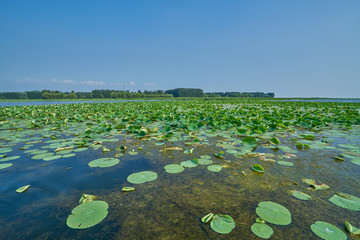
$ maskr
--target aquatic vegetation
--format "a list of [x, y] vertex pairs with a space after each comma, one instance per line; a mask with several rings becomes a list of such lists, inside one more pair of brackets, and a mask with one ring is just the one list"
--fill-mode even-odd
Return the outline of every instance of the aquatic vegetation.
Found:
[[122, 190], [122, 192], [130, 192], [135, 190], [135, 188], [133, 187], [123, 187]]
[[184, 171], [184, 167], [182, 165], [176, 164], [169, 164], [170, 165], [166, 165], [164, 168], [167, 173], [179, 173]]
[[211, 221], [214, 215], [213, 213], [210, 213], [201, 218], [201, 220], [203, 223], [207, 223]]
[[158, 178], [158, 174], [154, 172], [150, 171], [144, 171], [140, 172], [134, 173], [127, 177], [127, 181], [134, 184], [141, 184], [143, 183], [152, 181]]
[[258, 172], [263, 173], [265, 171], [263, 167], [262, 166], [258, 164], [254, 164], [252, 167], [252, 170]]
[[345, 221], [346, 230], [349, 234], [353, 236], [356, 235], [360, 235], [360, 229], [354, 226], [347, 221]]
[[261, 238], [266, 239], [270, 238], [273, 234], [273, 229], [271, 227], [264, 223], [254, 223], [251, 227], [251, 231], [257, 236]]
[[30, 185], [26, 185], [22, 187], [21, 187], [16, 190], [17, 193], [23, 193], [27, 191], [30, 187]]
[[322, 221], [316, 221], [315, 223], [311, 225], [311, 230], [318, 236], [323, 239], [328, 240], [346, 240], [347, 238], [346, 234], [337, 227], [332, 224]]
[[119, 159], [113, 158], [100, 158], [95, 160], [94, 160], [88, 163], [89, 166], [92, 167], [110, 167], [115, 165], [119, 163], [120, 161]]
[[79, 204], [81, 204], [87, 202], [93, 201], [96, 200], [97, 197], [95, 195], [87, 194], [82, 194], [81, 199], [80, 197]]
[[99, 223], [104, 219], [105, 219], [108, 214], [108, 204], [104, 201], [87, 201], [89, 202], [82, 203], [76, 207], [72, 210], [71, 215], [68, 216], [66, 223], [70, 228], [77, 229], [83, 229], [91, 227]]
[[[309, 185], [312, 190], [337, 189], [357, 195], [359, 181], [357, 177], [360, 163], [360, 104], [324, 103], [297, 103], [248, 99], [219, 101], [211, 100], [204, 101], [183, 101], [104, 103], [11, 107], [0, 108], [0, 170], [4, 189], [19, 197], [13, 190], [24, 182], [23, 178], [34, 186], [37, 181], [45, 182], [36, 185], [36, 190], [20, 197], [29, 214], [39, 210], [43, 217], [56, 218], [40, 208], [27, 207], [38, 199], [44, 198], [43, 206], [58, 205], [51, 211], [60, 217], [64, 204], [71, 207], [71, 197], [64, 193], [72, 191], [90, 192], [101, 191], [101, 195], [111, 206], [110, 225], [101, 224], [97, 226], [108, 238], [136, 239], [146, 239], [155, 234], [159, 238], [206, 238], [203, 229], [194, 223], [202, 213], [222, 209], [233, 216], [208, 214], [200, 219], [204, 223], [211, 223], [206, 227], [220, 233], [229, 233], [234, 229], [247, 239], [272, 237], [277, 230], [272, 224], [287, 225], [294, 221], [288, 228], [293, 235], [291, 239], [310, 239], [312, 234], [310, 228], [300, 229], [295, 217], [323, 216], [335, 204], [359, 212], [357, 197], [340, 193], [336, 194], [327, 201], [332, 190], [307, 194], [293, 189], [295, 183], [300, 191]], [[60, 238], [107, 238], [90, 230], [82, 235], [58, 235], [47, 229], [45, 233]], [[248, 231], [244, 227], [253, 211], [248, 205], [257, 206], [256, 212], [263, 220], [257, 219]], [[334, 215], [355, 223], [359, 215], [346, 215], [349, 210], [339, 209]], [[147, 183], [158, 178], [158, 172], [162, 180], [140, 186], [134, 193], [124, 194], [136, 188], [126, 186], [126, 180], [133, 184]], [[98, 201], [84, 193], [80, 205]], [[274, 202], [281, 192], [283, 196], [287, 208]], [[80, 219], [71, 226], [77, 228], [87, 226]], [[314, 214], [298, 213], [297, 204], [301, 204], [303, 211], [309, 210]], [[53, 229], [60, 228], [65, 222], [57, 222]], [[35, 235], [24, 233], [23, 240]], [[307, 200], [312, 198], [311, 202], [301, 202], [296, 199]], [[132, 213], [125, 217], [124, 209]], [[355, 227], [349, 224], [351, 231], [356, 232]], [[321, 183], [313, 179], [324, 180], [327, 184]], [[259, 202], [259, 197], [270, 201]], [[164, 230], [174, 227], [172, 232]], [[301, 233], [310, 234], [302, 238]], [[11, 176], [17, 176], [10, 183]], [[234, 232], [228, 235], [232, 240]], [[17, 232], [25, 232], [18, 227]], [[66, 196], [60, 200], [58, 195]], [[119, 191], [119, 185], [125, 186]], [[7, 228], [6, 218], [3, 224]], [[39, 218], [35, 224], [42, 222]], [[48, 203], [49, 196], [53, 199]], [[27, 199], [31, 195], [36, 197]]]
[[256, 211], [257, 215], [266, 221], [273, 224], [280, 225], [289, 225], [292, 221], [292, 219], [291, 214], [289, 210], [283, 206], [277, 203], [269, 201], [264, 201], [259, 203], [257, 209], [256, 207]]
[[311, 196], [307, 194], [300, 191], [294, 190], [290, 191], [292, 192], [292, 196], [298, 199], [303, 200], [310, 200], [311, 198]]
[[339, 192], [335, 194], [329, 199], [329, 201], [338, 206], [343, 208], [355, 211], [360, 211], [360, 198], [349, 194]]
[[211, 229], [218, 233], [223, 234], [227, 234], [231, 232], [235, 227], [235, 223], [232, 217], [228, 215], [221, 215], [217, 214], [213, 216], [211, 221], [210, 224]]

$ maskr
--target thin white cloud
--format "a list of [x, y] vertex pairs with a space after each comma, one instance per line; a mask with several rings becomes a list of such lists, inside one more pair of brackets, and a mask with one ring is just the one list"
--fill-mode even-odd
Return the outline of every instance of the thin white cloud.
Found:
[[30, 78], [31, 77], [27, 77], [20, 79], [16, 80], [17, 83], [46, 83], [46, 81], [38, 79]]
[[156, 87], [157, 85], [158, 84], [148, 82], [144, 82], [143, 85], [150, 87]]
[[134, 81], [130, 81], [129, 84], [131, 85], [135, 85], [135, 82]]
[[96, 85], [101, 85], [101, 86], [106, 84], [102, 81], [94, 81], [90, 80], [88, 81], [81, 81], [80, 84], [85, 85], [93, 85], [91, 86]]

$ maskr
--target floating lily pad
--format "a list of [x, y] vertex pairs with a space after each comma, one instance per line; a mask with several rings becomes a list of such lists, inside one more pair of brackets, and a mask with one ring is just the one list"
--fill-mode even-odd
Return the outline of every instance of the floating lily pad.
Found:
[[92, 167], [110, 167], [115, 165], [119, 163], [120, 161], [119, 159], [113, 158], [100, 158], [95, 160], [94, 160], [88, 163], [89, 166]]
[[21, 157], [19, 156], [12, 156], [10, 157], [5, 157], [0, 159], [0, 162], [8, 161], [15, 160]]
[[12, 163], [2, 163], [4, 164], [0, 164], [0, 169], [4, 169], [9, 167], [13, 165]]
[[79, 204], [81, 204], [87, 202], [93, 201], [96, 200], [96, 196], [95, 195], [87, 194], [82, 194], [81, 199], [80, 197]]
[[252, 137], [246, 137], [242, 140], [244, 145], [247, 145], [253, 147], [257, 146], [257, 142], [256, 138]]
[[254, 223], [251, 227], [252, 232], [257, 236], [264, 239], [267, 239], [271, 237], [273, 233], [273, 229], [269, 226], [267, 224], [261, 223]]
[[212, 213], [210, 213], [206, 215], [202, 218], [201, 217], [201, 221], [204, 223], [208, 223], [211, 219], [212, 221], [212, 217], [215, 215]]
[[311, 196], [307, 194], [300, 191], [294, 190], [292, 190], [292, 196], [298, 199], [303, 200], [307, 200], [311, 199]]
[[354, 226], [347, 221], [345, 221], [346, 231], [350, 233], [350, 235], [360, 235], [360, 229]]
[[179, 173], [184, 171], [184, 167], [182, 165], [176, 164], [168, 164], [170, 165], [166, 165], [164, 168], [167, 173]]
[[29, 189], [30, 185], [26, 185], [22, 187], [21, 187], [16, 190], [17, 193], [23, 193], [27, 191]]
[[134, 184], [141, 184], [143, 183], [152, 181], [158, 178], [158, 174], [154, 172], [150, 171], [144, 171], [140, 172], [134, 173], [128, 176], [127, 181]]
[[329, 199], [329, 201], [338, 206], [343, 208], [355, 211], [360, 211], [360, 198], [357, 197], [349, 194], [339, 192], [335, 194]]
[[312, 190], [326, 190], [331, 188], [327, 185], [323, 183], [324, 184], [319, 184], [313, 179], [302, 179], [303, 182], [306, 183], [314, 189]]
[[262, 166], [258, 164], [254, 164], [252, 167], [253, 170], [257, 172], [261, 172], [261, 173], [265, 171], [263, 167]]
[[91, 227], [99, 223], [107, 216], [108, 212], [108, 204], [104, 201], [88, 201], [90, 202], [86, 202], [79, 205], [73, 209], [71, 215], [69, 215], [66, 222], [68, 227], [75, 229], [83, 229]]
[[209, 165], [213, 163], [214, 162], [210, 159], [212, 157], [208, 156], [209, 158], [202, 158], [202, 156], [198, 159], [198, 163], [201, 165]]
[[208, 170], [214, 172], [218, 172], [223, 168], [222, 165], [217, 165], [213, 164], [215, 165], [211, 165], [207, 167]]
[[270, 140], [271, 143], [275, 145], [279, 145], [280, 143], [279, 139], [276, 137], [272, 137]]
[[133, 191], [136, 189], [133, 187], [123, 187], [122, 190], [122, 192], [128, 192]]
[[276, 162], [280, 165], [287, 166], [292, 166], [295, 165], [291, 162], [287, 161], [278, 161]]
[[35, 155], [30, 159], [43, 159], [47, 157], [53, 156], [54, 154], [55, 153], [51, 153], [45, 152], [47, 153], [43, 153]]
[[337, 227], [329, 223], [321, 221], [316, 221], [315, 223], [310, 226], [311, 230], [318, 236], [323, 239], [328, 240], [346, 240], [347, 238], [346, 234]]
[[68, 153], [70, 154], [59, 155], [63, 158], [68, 158], [73, 157], [77, 154], [73, 153]]
[[55, 155], [51, 156], [43, 158], [44, 161], [50, 161], [58, 159], [62, 157], [61, 155]]
[[257, 209], [256, 207], [256, 211], [257, 215], [266, 221], [273, 224], [280, 225], [287, 225], [291, 223], [292, 221], [291, 214], [289, 210], [285, 207], [277, 203], [269, 201], [264, 201], [259, 203]]
[[210, 224], [210, 227], [216, 232], [222, 234], [227, 234], [231, 232], [235, 227], [235, 223], [232, 217], [228, 215], [214, 215]]
[[190, 168], [196, 167], [200, 164], [199, 163], [197, 158], [194, 158], [194, 159], [181, 162], [181, 165], [185, 167]]

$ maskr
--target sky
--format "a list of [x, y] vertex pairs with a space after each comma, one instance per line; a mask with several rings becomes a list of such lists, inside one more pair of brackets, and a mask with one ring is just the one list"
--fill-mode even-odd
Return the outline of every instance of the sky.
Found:
[[207, 92], [274, 92], [276, 97], [335, 97], [360, 98], [360, 0], [303, 0], [299, 1], [263, 0], [170, 0], [115, 0], [75, 0], [32, 1], [24, 0], [1, 0], [0, 5], [0, 92], [11, 91], [49, 90], [72, 91], [90, 91], [94, 89], [139, 90], [164, 90], [176, 88], [200, 88]]

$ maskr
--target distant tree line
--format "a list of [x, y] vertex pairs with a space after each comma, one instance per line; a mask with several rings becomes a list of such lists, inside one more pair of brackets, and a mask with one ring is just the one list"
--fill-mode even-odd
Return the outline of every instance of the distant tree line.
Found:
[[163, 90], [150, 91], [146, 90], [142, 92], [142, 91], [133, 92], [121, 90], [112, 90], [107, 89], [103, 90], [94, 90], [90, 92], [73, 92], [75, 91], [68, 92], [64, 92], [49, 90], [36, 91], [16, 92], [0, 92], [0, 99], [95, 99], [112, 98], [117, 99], [122, 98], [120, 99], [139, 98], [170, 98], [174, 96], [170, 94], [166, 94]]
[[112, 90], [108, 89], [100, 90], [93, 90], [90, 92], [65, 92], [50, 90], [35, 91], [17, 92], [0, 92], [0, 99], [105, 99], [103, 98], [112, 99], [150, 98], [194, 97], [268, 97], [272, 98], [276, 95], [274, 93], [252, 92], [214, 92], [204, 93], [202, 89], [194, 88], [177, 88], [164, 91], [163, 90], [147, 91], [149, 90], [133, 92], [121, 90]]
[[208, 97], [249, 97], [266, 98], [274, 98], [276, 94], [272, 93], [254, 92], [209, 92], [205, 94]]

